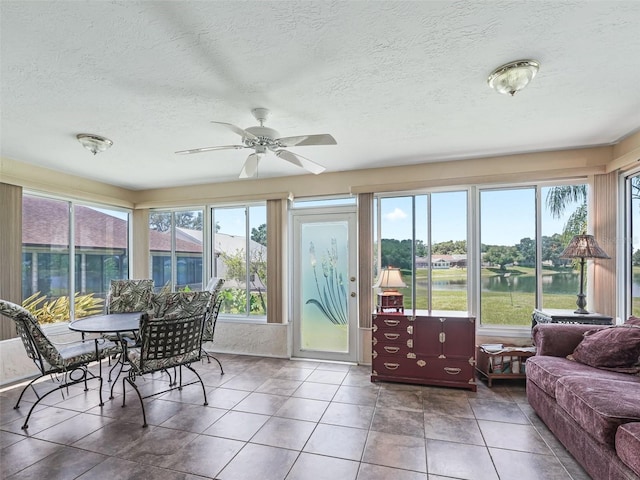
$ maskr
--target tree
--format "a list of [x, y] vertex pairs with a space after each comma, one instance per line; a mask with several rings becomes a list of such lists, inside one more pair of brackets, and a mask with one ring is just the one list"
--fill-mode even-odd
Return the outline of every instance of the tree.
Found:
[[518, 254], [518, 260], [522, 265], [531, 266], [535, 266], [536, 262], [536, 244], [534, 240], [530, 238], [522, 238], [516, 247]]
[[510, 246], [495, 245], [491, 246], [488, 246], [483, 258], [483, 260], [492, 264], [499, 265], [501, 270], [506, 270], [506, 265], [517, 261], [519, 257], [518, 252], [515, 246]]
[[170, 212], [153, 212], [149, 214], [149, 226], [151, 230], [155, 230], [159, 232], [165, 232], [170, 230], [171, 226], [171, 216]]
[[267, 246], [267, 228], [266, 224], [262, 224], [257, 228], [252, 228], [251, 233], [251, 239], [256, 242], [262, 245]]
[[563, 232], [564, 243], [567, 244], [574, 235], [582, 234], [586, 233], [587, 227], [586, 205], [587, 197], [587, 187], [584, 185], [563, 185], [550, 188], [547, 194], [546, 201], [547, 207], [554, 218], [560, 218], [571, 205], [578, 203], [578, 208], [570, 216], [564, 227]]
[[[175, 226], [178, 227], [193, 230], [203, 230], [203, 211], [180, 211], [174, 213], [175, 219]], [[149, 223], [150, 229], [162, 232], [170, 231], [172, 212], [152, 212], [149, 216]], [[219, 230], [218, 226], [216, 223], [216, 232]]]
[[566, 243], [563, 238], [563, 235], [556, 233], [550, 237], [546, 236], [542, 236], [542, 261], [550, 261], [554, 265], [558, 265], [567, 261], [559, 258], [563, 250]]
[[392, 266], [407, 270], [411, 269], [413, 264], [412, 257], [412, 241], [407, 239], [401, 241], [396, 239], [382, 239], [381, 242], [382, 253], [381, 257], [382, 267]]
[[428, 256], [428, 249], [427, 247], [422, 240], [416, 238], [415, 243], [415, 256], [420, 257], [424, 257]]

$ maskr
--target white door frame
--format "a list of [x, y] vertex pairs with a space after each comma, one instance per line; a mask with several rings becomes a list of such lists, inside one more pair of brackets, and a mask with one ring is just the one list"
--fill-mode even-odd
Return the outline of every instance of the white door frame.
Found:
[[[358, 308], [357, 255], [358, 251], [357, 238], [357, 216], [356, 207], [351, 205], [344, 207], [335, 207], [298, 209], [291, 212], [292, 226], [292, 257], [290, 277], [291, 281], [292, 302], [292, 357], [332, 361], [357, 362], [358, 358], [359, 335], [358, 324]], [[347, 279], [348, 311], [349, 320], [348, 327], [348, 353], [312, 350], [305, 350], [301, 348], [301, 331], [300, 324], [304, 303], [301, 298], [301, 263], [308, 255], [308, 248], [302, 247], [300, 237], [302, 225], [306, 223], [327, 222], [346, 221], [348, 225], [348, 242], [349, 262]]]

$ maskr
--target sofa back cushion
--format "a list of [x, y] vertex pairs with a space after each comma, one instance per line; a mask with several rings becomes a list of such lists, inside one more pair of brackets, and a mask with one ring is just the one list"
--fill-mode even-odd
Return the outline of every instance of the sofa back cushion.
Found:
[[630, 316], [625, 323], [625, 325], [629, 325], [640, 326], [640, 317]]
[[574, 350], [572, 356], [575, 361], [598, 368], [632, 368], [640, 365], [640, 326], [624, 324], [599, 330], [586, 332], [583, 339]]

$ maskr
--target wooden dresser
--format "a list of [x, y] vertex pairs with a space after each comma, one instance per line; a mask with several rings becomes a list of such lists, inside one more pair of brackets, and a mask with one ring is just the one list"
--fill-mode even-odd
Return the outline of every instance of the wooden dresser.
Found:
[[414, 310], [403, 313], [373, 313], [372, 334], [372, 381], [387, 381], [466, 388], [476, 392], [475, 371], [475, 317], [469, 316], [466, 312]]

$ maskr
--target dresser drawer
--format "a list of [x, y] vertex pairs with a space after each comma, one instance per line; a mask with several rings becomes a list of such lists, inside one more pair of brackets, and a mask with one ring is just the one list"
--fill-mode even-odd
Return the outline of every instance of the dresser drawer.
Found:
[[390, 377], [404, 377], [408, 378], [417, 376], [417, 372], [415, 363], [415, 359], [409, 359], [405, 356], [399, 356], [379, 355], [372, 359], [373, 376]]
[[444, 359], [434, 358], [426, 358], [424, 359], [427, 363], [429, 378], [445, 382], [454, 382], [458, 383], [462, 382], [466, 382], [475, 378], [475, 368], [474, 361], [471, 362], [463, 360]]
[[413, 347], [413, 336], [406, 331], [378, 331], [372, 334], [372, 342], [374, 349], [379, 345], [384, 345], [405, 346], [411, 348]]
[[414, 355], [410, 347], [407, 343], [395, 342], [376, 342], [373, 346], [373, 350], [372, 354], [374, 359], [380, 355], [384, 356], [393, 357], [407, 358], [407, 355]]
[[403, 315], [389, 315], [379, 314], [373, 318], [373, 325], [374, 329], [405, 329], [414, 322], [409, 322], [409, 318]]

